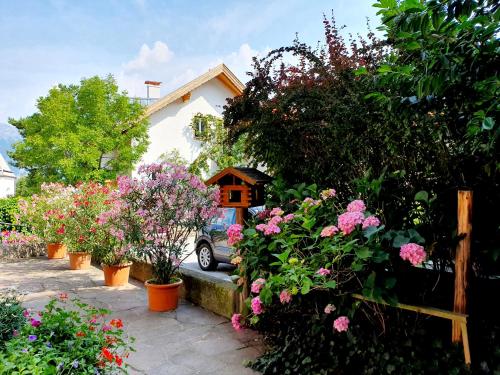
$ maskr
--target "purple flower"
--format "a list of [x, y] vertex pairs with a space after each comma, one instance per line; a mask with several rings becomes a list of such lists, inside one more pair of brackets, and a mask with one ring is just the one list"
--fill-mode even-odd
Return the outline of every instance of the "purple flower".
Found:
[[28, 349], [26, 348], [24, 348], [20, 351], [23, 353], [27, 353], [28, 351]]
[[35, 335], [29, 335], [28, 338], [29, 341], [32, 342], [36, 340], [37, 340], [37, 336]]
[[77, 369], [79, 365], [79, 361], [78, 360], [74, 360], [72, 364], [72, 367], [76, 369], [76, 367]]
[[52, 344], [50, 342], [46, 342], [45, 344], [47, 348], [52, 348]]
[[57, 370], [59, 371], [63, 369], [64, 365], [63, 361], [62, 363], [61, 361], [57, 366]]

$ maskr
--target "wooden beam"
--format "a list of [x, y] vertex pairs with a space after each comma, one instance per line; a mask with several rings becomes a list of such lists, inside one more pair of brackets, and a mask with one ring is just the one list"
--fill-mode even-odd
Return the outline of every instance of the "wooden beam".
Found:
[[[458, 190], [458, 200], [457, 217], [458, 221], [457, 234], [461, 238], [457, 246], [455, 260], [455, 277], [454, 300], [454, 306], [453, 311], [457, 313], [465, 313], [467, 310], [467, 294], [469, 277], [469, 273], [471, 265], [471, 247], [472, 215], [473, 192], [466, 190]], [[452, 341], [456, 343], [461, 341], [461, 327], [459, 322], [454, 321], [452, 324]]]
[[191, 96], [191, 92], [186, 93], [185, 95], [181, 96], [182, 102], [185, 102], [190, 100]]

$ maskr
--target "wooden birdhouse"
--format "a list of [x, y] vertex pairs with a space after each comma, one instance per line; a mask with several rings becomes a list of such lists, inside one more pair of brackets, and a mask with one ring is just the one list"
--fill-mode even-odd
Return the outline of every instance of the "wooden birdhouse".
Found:
[[223, 170], [206, 181], [206, 185], [217, 185], [220, 187], [221, 197], [220, 207], [232, 207], [237, 208], [237, 223], [242, 224], [246, 216], [249, 207], [263, 206], [264, 202], [264, 188], [265, 184], [270, 182], [272, 178], [266, 174], [254, 168], [236, 167], [230, 167]]

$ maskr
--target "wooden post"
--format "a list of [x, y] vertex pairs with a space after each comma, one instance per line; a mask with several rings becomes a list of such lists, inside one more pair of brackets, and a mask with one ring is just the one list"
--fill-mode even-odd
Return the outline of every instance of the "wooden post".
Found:
[[[465, 190], [458, 190], [458, 207], [457, 212], [458, 218], [457, 235], [463, 237], [457, 245], [455, 261], [455, 277], [454, 300], [454, 312], [465, 314], [467, 307], [467, 295], [469, 272], [471, 265], [471, 243], [472, 221], [472, 212], [473, 192]], [[452, 342], [456, 343], [461, 341], [462, 328], [459, 322], [453, 321], [452, 326]]]
[[244, 225], [247, 218], [248, 210], [248, 208], [244, 207], [237, 207], [236, 210], [236, 223], [239, 224]]

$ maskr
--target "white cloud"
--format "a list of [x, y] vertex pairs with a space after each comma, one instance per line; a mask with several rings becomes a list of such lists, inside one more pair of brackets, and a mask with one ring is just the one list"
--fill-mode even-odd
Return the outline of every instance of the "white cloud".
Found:
[[162, 96], [174, 90], [197, 77], [218, 64], [224, 63], [235, 73], [238, 78], [244, 82], [248, 79], [246, 73], [252, 66], [252, 57], [257, 56], [262, 56], [268, 52], [269, 48], [259, 51], [253, 48], [247, 43], [242, 43], [237, 50], [224, 55], [197, 55], [189, 56], [175, 55], [163, 41], [157, 41], [152, 48], [145, 44], [141, 47], [137, 57], [122, 65], [122, 70], [117, 75], [117, 80], [121, 88], [127, 90], [130, 96], [145, 97], [145, 80], [162, 81]]
[[143, 44], [140, 49], [138, 56], [136, 58], [125, 64], [125, 71], [129, 72], [138, 71], [154, 67], [160, 64], [164, 64], [171, 60], [173, 56], [173, 53], [166, 44], [160, 41], [156, 41], [151, 49], [147, 44]]

